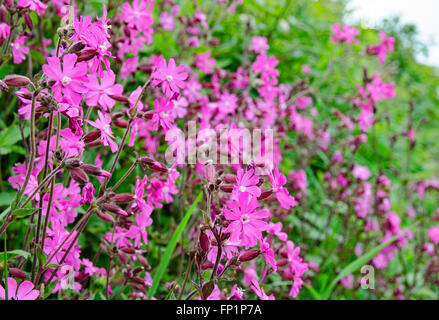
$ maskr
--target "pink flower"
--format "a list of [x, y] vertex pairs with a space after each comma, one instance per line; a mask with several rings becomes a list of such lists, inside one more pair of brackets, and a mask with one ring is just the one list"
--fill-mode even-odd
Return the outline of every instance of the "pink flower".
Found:
[[370, 178], [371, 174], [370, 170], [365, 166], [355, 165], [353, 169], [352, 173], [354, 177], [360, 180], [367, 180]]
[[29, 8], [29, 10], [34, 11], [36, 11], [38, 16], [41, 14], [44, 14], [45, 9], [47, 8], [47, 4], [44, 3], [38, 0], [19, 0], [18, 3], [18, 7], [21, 8]]
[[175, 27], [175, 25], [174, 16], [165, 11], [162, 11], [160, 17], [160, 23], [165, 30], [169, 31], [173, 31]]
[[4, 38], [4, 39], [8, 38], [8, 37], [10, 33], [10, 26], [6, 23], [2, 22], [4, 23], [0, 23], [0, 38]]
[[439, 244], [439, 225], [435, 227], [432, 227], [428, 230], [428, 234], [430, 238], [431, 241], [436, 244]]
[[283, 226], [282, 227], [282, 222], [272, 223], [274, 222], [269, 222], [268, 229], [267, 227], [267, 232], [270, 234], [276, 235], [281, 241], [286, 241], [288, 237], [287, 233], [281, 231]]
[[154, 86], [161, 84], [162, 90], [169, 99], [174, 93], [180, 93], [180, 88], [184, 88], [185, 84], [184, 80], [186, 80], [188, 76], [187, 72], [185, 72], [186, 68], [185, 66], [181, 65], [177, 67], [174, 59], [172, 57], [167, 65], [165, 58], [161, 58], [156, 66], [157, 70], [153, 72], [151, 77], [156, 80], [151, 81]]
[[287, 257], [289, 265], [289, 271], [296, 277], [301, 277], [309, 268], [307, 263], [303, 262], [303, 259], [299, 257], [300, 251], [300, 247], [296, 247], [292, 241], [287, 241]]
[[122, 79], [126, 79], [130, 74], [135, 72], [137, 70], [138, 62], [138, 57], [132, 57], [134, 58], [129, 58], [125, 60], [121, 68], [120, 75]]
[[267, 40], [267, 38], [265, 37], [254, 36], [253, 38], [252, 36], [252, 44], [251, 49], [256, 53], [261, 54], [265, 54], [269, 47]]
[[351, 274], [346, 275], [348, 276], [343, 277], [340, 281], [340, 282], [345, 289], [351, 289], [353, 288], [354, 276]]
[[121, 14], [122, 20], [126, 22], [130, 28], [131, 27], [135, 28], [140, 31], [141, 31], [147, 28], [152, 25], [153, 21], [152, 11], [153, 1], [147, 0], [134, 0], [131, 7], [130, 2], [123, 2], [121, 9]]
[[238, 201], [227, 201], [227, 208], [224, 209], [224, 214], [227, 220], [231, 221], [225, 232], [230, 232], [231, 236], [230, 238], [232, 242], [239, 242], [248, 248], [257, 244], [258, 239], [262, 239], [262, 231], [266, 230], [268, 224], [260, 219], [268, 218], [272, 215], [266, 210], [261, 210], [255, 211], [258, 207], [258, 203], [256, 198], [246, 192], [238, 194]]
[[29, 49], [28, 47], [23, 45], [24, 44], [26, 40], [26, 36], [18, 36], [12, 44], [13, 62], [14, 64], [18, 64], [25, 60], [27, 54], [29, 54]]
[[153, 209], [151, 205], [146, 203], [144, 199], [143, 200], [146, 185], [148, 180], [148, 179], [147, 175], [146, 177], [145, 175], [143, 179], [137, 178], [136, 182], [136, 186], [134, 196], [135, 194], [135, 200], [137, 207], [138, 208], [140, 212], [145, 214], [150, 215]]
[[213, 73], [213, 69], [216, 61], [215, 59], [210, 57], [212, 52], [208, 51], [204, 53], [196, 55], [195, 58], [196, 59], [195, 66], [201, 71], [207, 74]]
[[252, 280], [252, 284], [250, 287], [256, 294], [261, 300], [275, 300], [275, 298], [273, 294], [272, 294], [269, 296], [267, 296], [267, 295], [262, 287], [261, 288], [257, 280], [255, 278]]
[[113, 135], [110, 125], [112, 121], [110, 117], [100, 111], [98, 111], [98, 115], [99, 117], [96, 121], [84, 120], [94, 127], [100, 130], [101, 132], [101, 141], [105, 147], [109, 145], [112, 152], [116, 152], [118, 148], [118, 145], [111, 139], [116, 139]]
[[81, 204], [89, 203], [90, 205], [93, 201], [94, 197], [95, 189], [92, 183], [88, 182], [89, 183], [86, 183], [82, 190], [82, 195]]
[[260, 246], [262, 255], [263, 255], [267, 262], [272, 268], [275, 273], [277, 270], [275, 257], [274, 259], [274, 252], [271, 248], [269, 243], [268, 242], [267, 238], [264, 238], [260, 240]]
[[[36, 300], [39, 295], [39, 291], [34, 289], [34, 284], [29, 281], [25, 281], [21, 283], [17, 290], [17, 281], [9, 276], [8, 281], [8, 300]], [[0, 285], [0, 299], [5, 301], [6, 297], [6, 293], [4, 287]]]
[[237, 173], [237, 181], [235, 186], [234, 187], [232, 195], [235, 197], [240, 193], [247, 192], [251, 194], [253, 196], [257, 198], [261, 195], [261, 190], [257, 185], [259, 182], [259, 178], [258, 176], [254, 174], [254, 169], [251, 169], [244, 173], [244, 170], [240, 169], [239, 169]]
[[273, 191], [276, 195], [277, 199], [283, 208], [289, 210], [290, 206], [294, 207], [298, 204], [294, 197], [289, 195], [288, 190], [284, 186], [287, 181], [285, 176], [278, 171], [280, 170], [276, 167], [274, 171], [274, 175], [271, 171], [268, 176], [271, 182], [270, 185]]
[[158, 130], [159, 123], [163, 129], [165, 133], [170, 129], [174, 127], [174, 118], [172, 112], [174, 106], [173, 101], [167, 98], [161, 97], [159, 99], [155, 99], [154, 104], [155, 112], [152, 119], [152, 130]]
[[63, 59], [62, 71], [61, 68], [61, 63], [59, 57], [51, 57], [47, 58], [48, 64], [43, 65], [43, 70], [48, 78], [55, 81], [54, 85], [52, 86], [52, 90], [54, 93], [54, 98], [59, 102], [63, 102], [62, 97], [66, 98], [66, 102], [76, 105], [80, 104], [82, 99], [81, 94], [87, 92], [87, 88], [82, 84], [86, 81], [87, 65], [84, 61], [76, 64], [77, 59], [77, 55], [73, 54], [66, 54]]
[[336, 44], [342, 43], [344, 42], [350, 45], [353, 43], [358, 43], [358, 39], [356, 37], [361, 33], [356, 28], [348, 26], [349, 25], [343, 25], [343, 27], [340, 26], [340, 24], [336, 24], [332, 26], [331, 25], [332, 32], [333, 30], [333, 34], [331, 37], [331, 41]]
[[90, 75], [88, 77], [88, 82], [87, 86], [89, 90], [88, 91], [85, 96], [85, 99], [87, 99], [87, 106], [95, 106], [98, 104], [106, 111], [114, 107], [115, 101], [111, 97], [111, 95], [122, 95], [123, 89], [122, 85], [118, 84], [114, 84], [115, 82], [115, 75], [113, 71], [109, 70], [110, 71], [103, 71], [101, 76], [99, 80], [96, 74]]

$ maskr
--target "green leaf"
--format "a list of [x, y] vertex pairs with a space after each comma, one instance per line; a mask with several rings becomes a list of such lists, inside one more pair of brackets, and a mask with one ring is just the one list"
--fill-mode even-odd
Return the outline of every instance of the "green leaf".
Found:
[[177, 242], [180, 237], [190, 218], [195, 208], [198, 203], [202, 198], [204, 192], [201, 191], [189, 209], [186, 213], [183, 219], [178, 226], [171, 239], [169, 243], [161, 260], [157, 270], [153, 278], [153, 282], [152, 286], [148, 292], [148, 300], [152, 298], [157, 290], [159, 286], [161, 280], [163, 276], [170, 261], [173, 252], [174, 252]]
[[396, 235], [386, 242], [376, 247], [372, 250], [368, 252], [351, 263], [344, 268], [338, 275], [329, 285], [327, 289], [324, 292], [322, 299], [325, 300], [329, 299], [329, 297], [337, 284], [342, 278], [356, 271], [366, 264], [369, 261], [376, 256], [379, 252], [402, 236], [400, 235]]
[[[26, 260], [30, 255], [30, 253], [22, 250], [14, 250], [12, 251], [8, 251], [6, 256], [8, 261], [17, 257], [21, 256], [25, 258]], [[4, 252], [1, 252], [0, 255], [0, 261], [3, 261], [5, 256]]]
[[318, 292], [312, 287], [306, 283], [303, 283], [304, 287], [309, 291], [316, 300], [320, 300], [321, 298]]
[[36, 208], [20, 208], [22, 209], [17, 209], [13, 211], [12, 212], [12, 216], [15, 218], [23, 218], [30, 215], [31, 214], [37, 210], [39, 210]]
[[40, 246], [37, 246], [37, 257], [40, 264], [41, 265], [45, 265], [47, 259]]
[[3, 192], [1, 193], [0, 194], [0, 206], [4, 206], [9, 205], [11, 204], [16, 194], [15, 192], [13, 193]]

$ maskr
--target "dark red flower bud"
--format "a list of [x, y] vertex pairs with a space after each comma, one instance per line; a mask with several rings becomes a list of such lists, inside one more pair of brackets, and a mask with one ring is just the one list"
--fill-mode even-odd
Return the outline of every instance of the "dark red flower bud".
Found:
[[125, 253], [130, 254], [134, 254], [136, 252], [134, 248], [128, 247], [124, 247], [126, 248], [122, 248], [121, 251], [123, 251]]
[[200, 235], [199, 241], [201, 249], [205, 252], [208, 252], [210, 247], [210, 241], [206, 233], [202, 232]]
[[96, 210], [94, 211], [99, 218], [104, 221], [108, 222], [113, 223], [115, 222], [114, 218], [110, 215], [106, 213], [102, 212], [98, 210]]
[[110, 172], [103, 170], [100, 168], [96, 166], [88, 164], [83, 164], [79, 167], [83, 170], [88, 174], [91, 175], [98, 176], [102, 176], [110, 178], [112, 176]]
[[18, 75], [12, 74], [14, 75], [8, 75], [2, 80], [10, 87], [14, 87], [18, 88], [25, 87], [31, 83], [29, 82], [31, 82], [29, 78], [25, 76]]
[[95, 130], [97, 131], [92, 131], [88, 133], [88, 134], [84, 136], [84, 139], [83, 139], [85, 143], [90, 143], [100, 138], [101, 136], [101, 131], [99, 130]]
[[285, 280], [293, 281], [295, 278], [293, 274], [289, 272], [285, 271], [282, 271], [281, 273], [281, 277]]
[[86, 44], [84, 41], [80, 40], [75, 42], [69, 47], [68, 52], [71, 53], [77, 53], [81, 51], [81, 50], [85, 48]]
[[97, 55], [97, 50], [93, 49], [85, 49], [81, 51], [77, 60], [77, 62], [88, 61], [95, 57], [96, 53]]
[[149, 166], [154, 164], [155, 160], [152, 159], [146, 156], [143, 156], [139, 158], [139, 160], [142, 165]]
[[112, 121], [114, 125], [120, 128], [127, 128], [129, 124], [129, 122], [125, 120], [116, 119]]
[[262, 252], [258, 249], [252, 249], [254, 250], [250, 250], [244, 253], [239, 256], [239, 260], [240, 262], [244, 262], [253, 260], [258, 257], [261, 253]]
[[137, 277], [134, 277], [133, 280], [138, 283], [143, 285], [145, 284], [145, 280], [141, 278]]
[[0, 22], [5, 22], [7, 21], [8, 13], [8, 12], [5, 6], [3, 5], [1, 5], [0, 10]]
[[227, 183], [236, 183], [237, 179], [237, 176], [235, 175], [230, 174], [226, 174], [222, 176], [222, 179]]
[[134, 200], [134, 196], [130, 194], [117, 194], [110, 199], [116, 203], [120, 204], [132, 202]]
[[90, 143], [87, 143], [85, 146], [89, 148], [100, 146], [102, 145], [102, 142], [99, 140], [97, 140]]
[[289, 263], [287, 259], [282, 259], [284, 260], [280, 260], [276, 261], [276, 265], [280, 267], [287, 265]]
[[105, 204], [101, 204], [101, 208], [110, 212], [123, 216], [128, 216], [128, 213], [123, 210], [117, 206], [112, 204], [104, 203]]
[[156, 113], [155, 112], [151, 110], [149, 111], [148, 111], [143, 114], [143, 118], [146, 120], [150, 120], [154, 117], [152, 116]]
[[[74, 159], [67, 159], [65, 163], [67, 168], [69, 169], [73, 168], [77, 168], [81, 166], [83, 163], [80, 159], [76, 158], [72, 158]], [[47, 134], [46, 135], [47, 137]]]
[[12, 8], [14, 4], [14, 1], [12, 0], [4, 0], [4, 3], [7, 7]]
[[30, 100], [32, 99], [32, 93], [30, 92], [26, 92], [28, 91], [24, 92], [23, 91], [21, 92], [19, 91], [15, 94], [18, 96], [25, 99]]
[[144, 257], [141, 255], [136, 255], [137, 259], [137, 260], [146, 270], [150, 270], [151, 268], [145, 257]]
[[138, 274], [139, 273], [145, 269], [142, 267], [138, 267], [136, 268], [132, 271], [134, 275]]
[[202, 270], [212, 269], [214, 266], [214, 264], [212, 263], [205, 263], [207, 264], [203, 264], [201, 267]]
[[166, 173], [168, 172], [168, 168], [163, 164], [156, 161], [155, 160], [154, 164], [148, 166], [150, 169], [156, 171]]
[[259, 195], [258, 200], [262, 200], [266, 199], [273, 194], [273, 191], [270, 189], [266, 189], [262, 191], [260, 197]]
[[118, 255], [119, 258], [123, 264], [127, 264], [127, 259], [125, 255], [123, 253], [119, 252]]
[[23, 279], [28, 279], [28, 277], [26, 273], [19, 269], [15, 268], [9, 268], [8, 270], [11, 275], [16, 278]]
[[26, 24], [30, 31], [31, 29], [31, 32], [34, 28], [32, 20], [28, 12], [27, 11], [24, 15], [24, 19]]
[[129, 98], [121, 95], [109, 95], [111, 98], [117, 101], [125, 103], [129, 103]]
[[233, 185], [222, 185], [221, 187], [220, 185], [220, 188], [223, 192], [227, 193], [231, 193], [233, 191], [234, 187]]
[[70, 174], [73, 179], [81, 185], [83, 185], [89, 182], [89, 178], [88, 176], [82, 169], [78, 168], [73, 168], [71, 169], [70, 170]]

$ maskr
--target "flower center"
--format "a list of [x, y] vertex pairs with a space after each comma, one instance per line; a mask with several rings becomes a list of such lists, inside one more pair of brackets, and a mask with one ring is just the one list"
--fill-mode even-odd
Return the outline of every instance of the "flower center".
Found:
[[173, 76], [171, 75], [167, 75], [166, 78], [170, 83], [173, 79]]
[[72, 80], [70, 77], [64, 76], [62, 80], [62, 82], [63, 86], [67, 86]]
[[247, 214], [243, 214], [245, 215], [242, 215], [241, 220], [243, 224], [244, 222], [244, 224], [249, 222], [249, 215]]
[[246, 191], [246, 187], [244, 186], [240, 186], [239, 189], [240, 192], [245, 192]]

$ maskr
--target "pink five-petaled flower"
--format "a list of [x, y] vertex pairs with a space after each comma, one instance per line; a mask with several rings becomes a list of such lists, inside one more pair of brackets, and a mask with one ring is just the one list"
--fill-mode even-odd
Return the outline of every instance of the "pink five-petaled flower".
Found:
[[307, 263], [303, 262], [303, 259], [299, 257], [300, 251], [300, 247], [296, 247], [292, 241], [287, 241], [287, 257], [289, 265], [289, 271], [297, 278], [301, 277], [309, 268]]
[[122, 4], [121, 12], [121, 16], [123, 20], [127, 23], [129, 27], [135, 27], [139, 32], [150, 26], [153, 22], [153, 17], [151, 11], [152, 1], [146, 0], [134, 0], [131, 7], [130, 2], [126, 2]]
[[352, 173], [354, 177], [360, 180], [367, 180], [370, 178], [371, 174], [370, 170], [365, 166], [355, 165], [353, 169]]
[[25, 60], [26, 56], [29, 52], [29, 48], [27, 46], [23, 46], [26, 40], [26, 36], [18, 36], [12, 44], [13, 62], [14, 64], [18, 64]]
[[428, 231], [428, 234], [431, 241], [436, 244], [439, 244], [439, 225], [435, 227], [431, 227]]
[[101, 132], [101, 141], [103, 145], [108, 146], [109, 145], [112, 152], [114, 152], [118, 149], [118, 145], [111, 139], [117, 139], [113, 136], [112, 131], [110, 126], [111, 120], [112, 122], [111, 117], [105, 114], [100, 111], [98, 111], [98, 115], [99, 117], [96, 121], [84, 120], [94, 127], [100, 130]]
[[143, 179], [137, 178], [136, 182], [135, 195], [135, 200], [137, 207], [141, 213], [144, 213], [150, 215], [152, 211], [152, 207], [149, 203], [148, 205], [143, 198], [145, 190], [146, 185], [148, 181], [148, 177], [146, 176], [145, 175]]
[[277, 271], [276, 262], [276, 261], [274, 257], [274, 252], [271, 248], [267, 238], [264, 238], [260, 240], [260, 247], [262, 255], [263, 255], [267, 262], [272, 268], [275, 273]]
[[36, 11], [38, 16], [41, 14], [44, 14], [45, 9], [47, 8], [47, 4], [43, 3], [42, 1], [36, 0], [19, 0], [18, 3], [18, 7], [21, 8], [29, 8], [30, 11]]
[[230, 232], [231, 236], [230, 238], [232, 242], [238, 242], [242, 245], [246, 246], [246, 249], [257, 244], [257, 241], [262, 238], [262, 231], [266, 230], [268, 224], [260, 219], [268, 218], [271, 216], [270, 212], [266, 210], [260, 210], [256, 211], [258, 204], [256, 197], [251, 196], [249, 193], [245, 192], [238, 195], [238, 201], [227, 201], [227, 207], [229, 208], [224, 209], [224, 214], [227, 220], [232, 220], [224, 232]]
[[88, 82], [87, 86], [89, 90], [86, 94], [85, 97], [88, 106], [95, 106], [98, 104], [106, 111], [110, 110], [115, 104], [115, 100], [111, 99], [111, 95], [122, 95], [123, 89], [122, 85], [118, 84], [114, 84], [115, 82], [115, 75], [113, 71], [109, 70], [109, 71], [102, 71], [102, 77], [98, 78], [96, 74], [88, 76]]
[[54, 92], [54, 98], [59, 102], [63, 102], [62, 97], [63, 95], [67, 102], [76, 105], [80, 104], [82, 99], [81, 94], [87, 92], [87, 88], [82, 84], [86, 81], [87, 67], [87, 63], [82, 62], [75, 64], [77, 60], [77, 55], [73, 54], [66, 54], [63, 59], [63, 64], [61, 70], [61, 63], [59, 57], [51, 57], [47, 58], [48, 64], [43, 65], [43, 70], [48, 78], [55, 81], [55, 83], [52, 87], [52, 91]]
[[267, 231], [270, 234], [276, 235], [281, 241], [286, 241], [288, 237], [287, 233], [281, 231], [283, 226], [282, 227], [282, 222], [272, 223], [274, 222], [269, 222], [268, 228]]
[[166, 132], [173, 127], [174, 119], [172, 112], [174, 105], [173, 101], [167, 98], [160, 97], [160, 99], [156, 99], [154, 102], [155, 113], [154, 114], [152, 120], [153, 127], [151, 128], [154, 130], [158, 130], [159, 123], [164, 130]]
[[[33, 300], [37, 299], [39, 295], [39, 291], [34, 289], [34, 284], [29, 281], [25, 281], [20, 284], [17, 289], [17, 283], [15, 279], [8, 277], [8, 300]], [[0, 300], [6, 300], [6, 295], [5, 288], [0, 285]]]
[[155, 86], [161, 84], [162, 90], [169, 99], [174, 93], [179, 93], [180, 91], [179, 87], [184, 89], [185, 85], [184, 79], [185, 81], [189, 75], [185, 72], [186, 68], [185, 66], [181, 65], [177, 67], [174, 59], [172, 58], [170, 59], [168, 64], [166, 64], [166, 60], [162, 57], [158, 62], [156, 71], [153, 72], [151, 76], [154, 79], [151, 83]]
[[274, 174], [270, 172], [269, 174], [269, 178], [271, 182], [270, 185], [272, 189], [275, 194], [277, 199], [282, 207], [283, 208], [289, 210], [290, 206], [294, 207], [298, 204], [294, 197], [290, 196], [288, 190], [284, 186], [287, 182], [286, 176], [280, 173], [278, 168], [276, 167], [274, 171]]
[[233, 198], [237, 198], [236, 197], [239, 193], [246, 192], [250, 193], [251, 195], [255, 197], [259, 197], [261, 194], [261, 190], [257, 185], [259, 182], [259, 178], [258, 176], [254, 174], [254, 169], [251, 169], [244, 173], [244, 170], [240, 169], [239, 169], [237, 173], [237, 181], [232, 193]]
[[0, 23], [0, 38], [4, 38], [4, 39], [8, 38], [8, 37], [10, 33], [10, 26], [6, 23], [2, 22], [4, 23]]
[[273, 294], [272, 294], [269, 296], [267, 296], [267, 295], [262, 287], [261, 288], [256, 278], [253, 278], [252, 280], [252, 284], [250, 287], [256, 294], [261, 300], [275, 300], [275, 298]]

